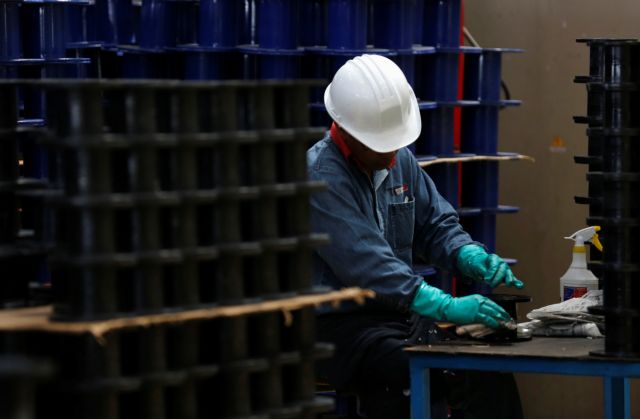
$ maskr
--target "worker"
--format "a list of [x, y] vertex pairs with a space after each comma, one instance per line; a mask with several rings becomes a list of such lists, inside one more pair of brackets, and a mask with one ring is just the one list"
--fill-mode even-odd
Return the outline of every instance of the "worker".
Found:
[[[307, 153], [309, 179], [327, 182], [328, 189], [311, 197], [312, 224], [315, 230], [330, 234], [331, 244], [320, 248], [314, 254], [314, 281], [315, 285], [337, 289], [354, 286], [375, 291], [375, 297], [362, 306], [346, 304], [339, 309], [319, 313], [317, 323], [319, 340], [335, 344], [334, 356], [320, 364], [318, 374], [337, 390], [358, 394], [361, 412], [368, 418], [409, 419], [409, 356], [403, 349], [408, 345], [429, 342], [439, 330], [433, 322], [443, 321], [459, 324], [481, 323], [492, 328], [500, 327], [511, 318], [499, 305], [480, 295], [455, 297], [427, 283], [411, 269], [414, 257], [453, 273], [494, 286], [502, 284], [519, 288], [523, 286], [500, 256], [486, 252], [483, 245], [473, 241], [460, 225], [456, 210], [439, 195], [433, 182], [419, 166], [408, 147], [421, 133], [421, 118], [416, 97], [400, 68], [384, 56], [366, 54], [347, 61], [337, 72], [324, 93], [324, 103], [333, 123], [327, 136], [312, 146]], [[519, 396], [512, 374], [437, 371], [432, 374], [432, 399], [451, 408], [460, 408], [470, 418], [518, 418], [522, 416]]]

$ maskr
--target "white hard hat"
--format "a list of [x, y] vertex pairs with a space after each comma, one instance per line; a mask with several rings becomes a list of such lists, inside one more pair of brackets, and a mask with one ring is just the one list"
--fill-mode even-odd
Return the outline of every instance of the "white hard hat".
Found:
[[403, 72], [392, 60], [379, 55], [366, 54], [347, 61], [336, 73], [333, 80], [325, 90], [324, 99], [325, 107], [334, 121], [360, 142], [376, 152], [384, 153], [397, 150], [414, 142], [421, 132], [421, 119], [416, 97]]

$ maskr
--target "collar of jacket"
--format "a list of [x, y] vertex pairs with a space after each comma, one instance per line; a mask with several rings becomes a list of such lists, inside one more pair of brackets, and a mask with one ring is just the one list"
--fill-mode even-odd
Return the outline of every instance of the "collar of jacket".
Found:
[[333, 122], [330, 129], [330, 135], [333, 141], [336, 145], [345, 159], [345, 160], [349, 161], [352, 154], [352, 151], [346, 143], [335, 122]]
[[[335, 122], [333, 122], [330, 129], [330, 135], [332, 140], [336, 145], [345, 159], [345, 160], [349, 161], [353, 161], [360, 169], [364, 170], [361, 164], [354, 158], [352, 158], [352, 151], [346, 143]], [[393, 168], [396, 163], [396, 157], [394, 156], [388, 168], [389, 169]]]

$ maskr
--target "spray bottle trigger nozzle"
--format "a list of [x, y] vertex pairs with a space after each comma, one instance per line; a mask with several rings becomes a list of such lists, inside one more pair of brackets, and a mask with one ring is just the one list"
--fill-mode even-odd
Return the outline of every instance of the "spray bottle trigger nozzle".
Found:
[[591, 242], [598, 250], [603, 251], [603, 246], [599, 240], [597, 232], [601, 230], [601, 226], [592, 226], [580, 230], [568, 237], [564, 239], [573, 240], [576, 242], [576, 246], [583, 246], [585, 242]]
[[602, 252], [603, 251], [603, 247], [599, 239], [597, 234], [594, 234], [590, 241], [598, 250]]

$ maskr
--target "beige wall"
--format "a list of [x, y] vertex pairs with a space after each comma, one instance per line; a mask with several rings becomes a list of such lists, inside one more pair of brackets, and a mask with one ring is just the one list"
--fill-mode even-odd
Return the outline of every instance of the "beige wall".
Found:
[[[514, 47], [526, 49], [523, 54], [508, 54], [503, 61], [503, 78], [510, 88], [513, 98], [524, 100], [522, 107], [504, 110], [501, 114], [499, 148], [504, 151], [515, 151], [535, 157], [536, 163], [518, 162], [501, 163], [500, 203], [521, 206], [520, 214], [499, 216], [497, 253], [520, 260], [513, 272], [527, 283], [523, 293], [532, 296], [534, 302], [520, 307], [521, 316], [532, 308], [559, 302], [559, 278], [570, 263], [571, 245], [563, 237], [585, 226], [587, 207], [573, 203], [573, 195], [585, 195], [587, 190], [586, 167], [573, 163], [573, 155], [586, 155], [587, 138], [584, 125], [573, 124], [572, 115], [586, 115], [586, 91], [584, 86], [572, 83], [574, 76], [588, 74], [588, 47], [574, 41], [582, 37], [621, 37], [640, 38], [640, 1], [631, 0], [466, 0], [465, 25], [483, 47]], [[518, 379], [527, 419], [580, 418], [603, 418], [601, 380], [596, 378], [569, 377], [523, 374]], [[548, 146], [557, 135], [563, 138], [567, 147], [566, 153], [552, 153]], [[640, 401], [638, 383], [633, 381], [632, 397]], [[637, 418], [640, 402], [632, 406], [633, 415]]]

